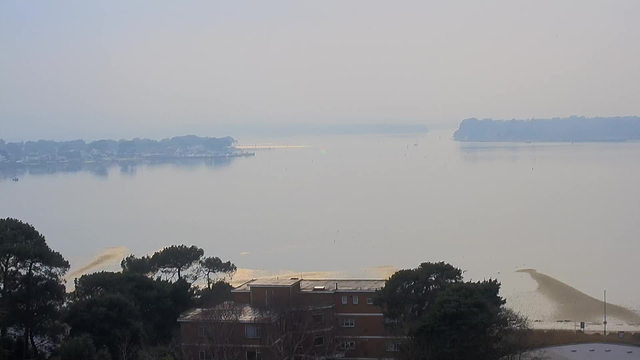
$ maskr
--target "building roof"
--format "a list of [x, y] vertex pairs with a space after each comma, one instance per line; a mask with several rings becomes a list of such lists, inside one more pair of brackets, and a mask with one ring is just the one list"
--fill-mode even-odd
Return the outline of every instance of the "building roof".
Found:
[[228, 301], [211, 308], [193, 308], [182, 313], [178, 319], [178, 322], [259, 322], [269, 321], [274, 319], [274, 315], [267, 311], [258, 309], [244, 303], [237, 303], [232, 301]]
[[264, 279], [254, 280], [247, 283], [251, 286], [256, 287], [289, 287], [294, 285], [300, 282], [302, 280], [294, 278], [289, 279]]
[[239, 292], [244, 292], [249, 291], [252, 286], [260, 287], [279, 286], [291, 286], [299, 281], [301, 291], [306, 292], [319, 291], [342, 292], [353, 291], [372, 292], [382, 288], [386, 280], [376, 279], [293, 279], [284, 280], [282, 279], [267, 280], [261, 279], [259, 280], [252, 280], [238, 286], [232, 291]]

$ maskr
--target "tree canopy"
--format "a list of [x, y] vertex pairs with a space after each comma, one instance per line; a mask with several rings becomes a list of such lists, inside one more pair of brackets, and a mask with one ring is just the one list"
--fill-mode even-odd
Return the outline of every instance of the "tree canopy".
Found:
[[237, 270], [236, 266], [229, 261], [224, 262], [218, 257], [207, 257], [199, 261], [200, 268], [199, 270], [206, 281], [208, 289], [211, 289], [213, 284], [217, 282], [217, 275], [222, 274], [231, 276]]
[[600, 141], [617, 141], [636, 140], [640, 139], [640, 117], [635, 116], [615, 117], [599, 117], [589, 118], [573, 116], [566, 118], [519, 120], [496, 120], [488, 119], [480, 120], [473, 118], [463, 120], [460, 124], [459, 129], [454, 132], [453, 138], [458, 141], [487, 141], [498, 142], [503, 141], [512, 142], [516, 141], [529, 142], [577, 142]]
[[448, 285], [462, 281], [462, 270], [444, 262], [434, 263], [427, 262], [414, 269], [399, 270], [388, 279], [383, 288], [379, 290], [375, 299], [376, 303], [384, 308], [386, 317], [394, 320], [403, 322], [414, 321], [421, 318], [423, 314], [434, 301], [439, 291], [443, 290]]
[[139, 258], [133, 255], [130, 255], [121, 261], [121, 267], [123, 272], [129, 273], [133, 273], [148, 276], [155, 274], [157, 270], [153, 265], [149, 256], [144, 256]]
[[61, 334], [59, 319], [64, 299], [65, 292], [63, 276], [69, 268], [69, 264], [60, 253], [53, 250], [48, 246], [44, 237], [33, 226], [12, 218], [0, 219], [0, 266], [1, 306], [0, 311], [3, 317], [1, 329], [1, 336], [6, 338], [8, 327], [23, 333], [23, 352], [37, 355], [40, 350]]
[[498, 360], [522, 348], [517, 345], [517, 335], [527, 330], [527, 323], [525, 319], [504, 307], [506, 301], [499, 296], [500, 284], [495, 280], [479, 282], [463, 282], [461, 270], [445, 263], [422, 263], [418, 268], [398, 271], [386, 282], [385, 287], [377, 293], [376, 302], [383, 307], [384, 316], [393, 320], [389, 326], [391, 331], [405, 340], [401, 342], [402, 357], [407, 359], [449, 360], [476, 359]]
[[172, 245], [154, 253], [150, 260], [152, 267], [165, 274], [171, 277], [177, 276], [178, 279], [182, 279], [182, 275], [189, 270], [200, 261], [204, 254], [204, 250], [196, 246], [176, 245]]
[[120, 294], [105, 294], [73, 302], [66, 315], [66, 322], [70, 327], [70, 336], [73, 337], [88, 334], [97, 347], [106, 347], [114, 358], [120, 358], [123, 351], [127, 354], [132, 353], [143, 343], [143, 327], [139, 313], [133, 301]]
[[85, 334], [69, 339], [62, 344], [59, 350], [59, 354], [56, 358], [60, 360], [112, 360], [109, 352], [105, 349], [96, 350], [96, 348], [91, 337]]
[[[176, 351], [179, 314], [193, 306], [209, 306], [229, 299], [231, 287], [225, 280], [237, 269], [230, 261], [225, 262], [214, 256], [203, 258], [205, 251], [195, 246], [176, 245], [163, 249], [150, 256], [136, 257], [131, 255], [121, 261], [122, 272], [101, 271], [84, 275], [74, 280], [75, 290], [67, 295], [63, 278], [70, 265], [60, 254], [49, 247], [44, 238], [33, 226], [14, 219], [0, 219], [0, 303], [0, 359], [35, 359], [50, 356], [54, 359], [88, 359], [100, 360], [119, 359], [162, 358]], [[199, 278], [207, 282], [201, 290], [194, 282]], [[14, 339], [11, 335], [21, 335]]]

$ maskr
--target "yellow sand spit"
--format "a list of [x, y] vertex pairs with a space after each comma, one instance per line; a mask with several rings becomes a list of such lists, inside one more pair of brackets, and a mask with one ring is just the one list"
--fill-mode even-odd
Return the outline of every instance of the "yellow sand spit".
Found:
[[[516, 271], [529, 274], [538, 285], [537, 291], [554, 304], [556, 309], [553, 317], [557, 319], [562, 319], [578, 321], [601, 321], [603, 314], [603, 301], [596, 299], [556, 279], [544, 274], [538, 272], [534, 269], [524, 269]], [[607, 304], [607, 314], [613, 318], [632, 324], [640, 323], [640, 314], [621, 306], [612, 304]]]
[[119, 263], [124, 256], [126, 249], [125, 247], [111, 247], [105, 249], [99, 254], [90, 261], [82, 266], [73, 270], [67, 274], [66, 279], [68, 280], [73, 279], [89, 272], [91, 272], [97, 269], [106, 267], [115, 263]]

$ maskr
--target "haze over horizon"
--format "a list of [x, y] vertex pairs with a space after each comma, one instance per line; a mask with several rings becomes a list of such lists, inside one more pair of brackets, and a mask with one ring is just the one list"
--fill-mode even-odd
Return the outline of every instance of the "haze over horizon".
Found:
[[483, 2], [405, 2], [401, 4], [378, 1], [273, 2], [224, 2], [188, 4], [163, 1], [62, 3], [0, 2], [0, 137], [8, 141], [40, 139], [53, 140], [144, 137], [157, 138], [190, 133], [213, 136], [236, 135], [235, 130], [305, 125], [326, 126], [330, 124], [411, 124], [455, 127], [461, 119], [472, 117], [500, 119], [639, 115], [638, 86], [640, 79], [640, 50], [634, 38], [640, 31], [640, 24], [634, 19], [640, 8], [637, 1], [587, 1], [516, 3], [507, 1]]

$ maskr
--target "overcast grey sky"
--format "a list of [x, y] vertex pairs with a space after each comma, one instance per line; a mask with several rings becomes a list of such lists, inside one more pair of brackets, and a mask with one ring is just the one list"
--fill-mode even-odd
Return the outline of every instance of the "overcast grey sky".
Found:
[[50, 138], [55, 139], [146, 136], [157, 137], [192, 132], [211, 135], [230, 129], [228, 125], [310, 123], [314, 124], [367, 123], [456, 124], [465, 117], [524, 118], [538, 117], [640, 115], [640, 1], [387, 1], [163, 1], [0, 1], [0, 139]]

